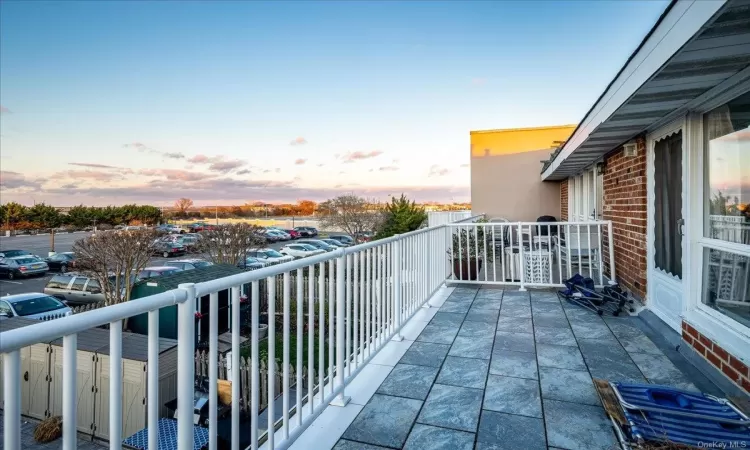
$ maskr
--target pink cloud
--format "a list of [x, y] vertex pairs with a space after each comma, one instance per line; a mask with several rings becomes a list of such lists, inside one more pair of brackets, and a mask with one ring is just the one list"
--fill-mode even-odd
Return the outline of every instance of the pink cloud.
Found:
[[[27, 188], [40, 189], [42, 184], [37, 181], [28, 179], [21, 173], [10, 171], [0, 171], [0, 186], [10, 190], [22, 188]], [[4, 202], [8, 200], [3, 199]]]
[[82, 163], [73, 162], [67, 164], [69, 165], [83, 167], [91, 168], [106, 169], [119, 169], [119, 167], [109, 165], [90, 163]]
[[301, 158], [297, 159], [296, 159], [294, 163], [296, 165], [304, 165], [306, 163], [307, 159]]
[[307, 144], [307, 140], [303, 137], [302, 138], [301, 136], [296, 138], [290, 142], [290, 145], [294, 146], [297, 145], [303, 145]]
[[211, 164], [208, 169], [211, 171], [221, 172], [234, 170], [247, 164], [246, 162], [239, 160], [219, 160], [221, 161], [216, 161]]
[[12, 111], [6, 107], [0, 105], [0, 114], [12, 114]]
[[444, 176], [450, 173], [450, 170], [446, 168], [443, 168], [437, 165], [432, 165], [429, 171], [428, 176], [432, 177], [437, 176]]
[[201, 164], [209, 163], [212, 159], [207, 156], [202, 154], [199, 154], [187, 159], [188, 163]]
[[379, 150], [373, 150], [375, 151], [365, 152], [358, 151], [354, 152], [350, 152], [342, 156], [342, 158], [345, 163], [351, 163], [357, 161], [373, 158], [383, 154], [383, 152]]
[[212, 175], [203, 173], [177, 169], [141, 169], [138, 173], [144, 176], [158, 177], [163, 176], [168, 180], [179, 181], [192, 181], [208, 179], [212, 177]]
[[249, 169], [242, 169], [244, 170], [239, 170], [237, 173], [237, 175], [245, 175], [250, 174], [253, 172]]

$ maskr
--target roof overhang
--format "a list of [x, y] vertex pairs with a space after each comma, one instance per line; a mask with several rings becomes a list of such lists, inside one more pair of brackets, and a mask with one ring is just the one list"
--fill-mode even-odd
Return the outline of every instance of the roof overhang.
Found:
[[587, 114], [553, 160], [542, 172], [542, 180], [561, 180], [576, 174], [603, 156], [642, 133], [659, 127], [694, 109], [707, 100], [727, 92], [750, 80], [750, 0], [674, 0], [667, 8], [656, 24]]

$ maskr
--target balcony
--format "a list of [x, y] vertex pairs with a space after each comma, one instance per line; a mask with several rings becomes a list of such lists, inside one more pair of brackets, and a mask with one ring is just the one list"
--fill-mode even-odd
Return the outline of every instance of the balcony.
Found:
[[[583, 273], [602, 286], [615, 279], [610, 222], [546, 223], [473, 222], [469, 221], [444, 224], [330, 253], [197, 284], [185, 284], [172, 291], [47, 322], [7, 326], [0, 336], [0, 351], [3, 355], [3, 440], [5, 449], [31, 448], [26, 424], [21, 428], [22, 416], [30, 407], [29, 372], [35, 363], [29, 349], [41, 343], [56, 363], [52, 375], [35, 389], [54, 389], [55, 406], [42, 410], [63, 417], [62, 448], [75, 449], [85, 441], [106, 439], [117, 449], [122, 442], [158, 448], [159, 433], [173, 433], [178, 448], [324, 449], [379, 448], [492, 448], [493, 442], [519, 443], [508, 448], [609, 448], [615, 437], [593, 390], [590, 377], [649, 382], [711, 389], [705, 380], [685, 375], [649, 336], [649, 328], [637, 317], [605, 317], [559, 300], [552, 289], [572, 273]], [[122, 328], [124, 319], [147, 314], [148, 334], [144, 343], [143, 382], [137, 395], [132, 393], [128, 346], [137, 339]], [[178, 341], [166, 342], [159, 338], [159, 317], [176, 308]], [[100, 335], [95, 353], [102, 375], [91, 382], [86, 368], [91, 358], [87, 332]], [[206, 380], [207, 417], [195, 416], [196, 379]], [[196, 354], [198, 321], [208, 321], [207, 353]], [[97, 403], [95, 426], [89, 423], [83, 397], [105, 395]], [[219, 335], [219, 314], [230, 316], [230, 337]], [[197, 303], [208, 297], [210, 314], [196, 317]], [[165, 348], [174, 348], [176, 371], [169, 364]], [[219, 311], [219, 295], [229, 298], [230, 309]]]

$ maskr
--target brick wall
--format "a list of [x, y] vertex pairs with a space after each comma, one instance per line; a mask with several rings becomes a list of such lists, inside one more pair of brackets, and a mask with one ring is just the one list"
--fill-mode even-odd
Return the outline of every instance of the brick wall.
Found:
[[561, 215], [561, 221], [568, 221], [568, 178], [560, 183], [560, 193]]
[[[612, 220], [613, 227], [616, 274], [618, 281], [641, 299], [645, 299], [646, 289], [647, 241], [646, 235], [647, 225], [646, 145], [644, 136], [636, 139], [637, 147], [637, 156], [625, 157], [621, 148], [607, 156], [605, 160], [605, 172], [603, 178], [604, 211], [603, 212], [604, 220]], [[609, 258], [609, 247], [605, 244], [602, 251], [606, 262]], [[604, 244], [608, 242], [608, 237], [605, 229], [603, 239]]]
[[708, 361], [712, 365], [745, 391], [750, 394], [750, 368], [737, 358], [730, 354], [715, 342], [707, 338], [686, 322], [682, 321], [682, 339]]

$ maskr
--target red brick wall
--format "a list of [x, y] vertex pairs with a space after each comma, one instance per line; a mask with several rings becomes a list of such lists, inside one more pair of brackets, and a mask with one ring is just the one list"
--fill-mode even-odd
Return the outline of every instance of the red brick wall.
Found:
[[561, 215], [561, 221], [568, 221], [568, 178], [560, 183], [560, 193]]
[[[603, 188], [604, 202], [603, 213], [604, 219], [613, 221], [614, 249], [617, 281], [644, 300], [646, 293], [647, 235], [647, 224], [646, 144], [644, 136], [636, 139], [637, 147], [637, 156], [625, 157], [621, 148], [609, 155], [605, 160], [605, 172], [603, 176]], [[608, 236], [605, 229], [603, 251], [605, 261], [609, 260]]]
[[750, 394], [750, 368], [737, 358], [730, 354], [715, 342], [707, 338], [686, 322], [682, 321], [682, 336], [684, 341], [694, 349], [711, 364], [746, 392]]

